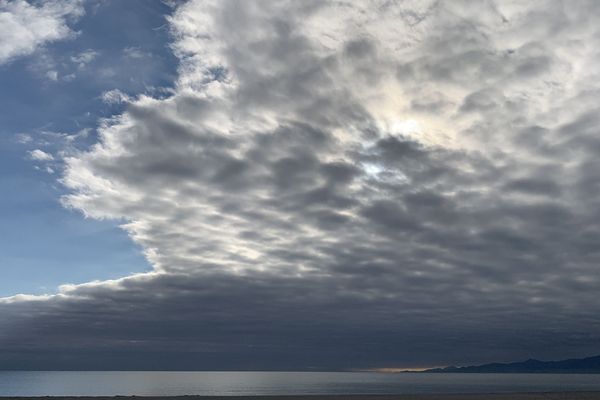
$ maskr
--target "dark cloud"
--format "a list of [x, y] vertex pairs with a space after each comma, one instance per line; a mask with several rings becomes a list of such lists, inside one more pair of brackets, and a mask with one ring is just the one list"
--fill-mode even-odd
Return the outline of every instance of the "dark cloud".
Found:
[[475, 12], [471, 4], [408, 6], [404, 3], [373, 7], [349, 3], [275, 3], [259, 7], [251, 2], [184, 3], [171, 18], [175, 51], [182, 61], [175, 94], [162, 100], [145, 97], [130, 101], [126, 111], [100, 127], [101, 139], [94, 147], [65, 159], [66, 205], [95, 218], [120, 219], [132, 239], [143, 248], [155, 271], [118, 280], [62, 287], [58, 295], [45, 298], [17, 297], [3, 300], [0, 368], [85, 369], [338, 369], [417, 366], [588, 355], [599, 351], [598, 278], [597, 175], [594, 102], [586, 100], [595, 57], [570, 45], [593, 35], [594, 2], [566, 12], [550, 5], [480, 5]]

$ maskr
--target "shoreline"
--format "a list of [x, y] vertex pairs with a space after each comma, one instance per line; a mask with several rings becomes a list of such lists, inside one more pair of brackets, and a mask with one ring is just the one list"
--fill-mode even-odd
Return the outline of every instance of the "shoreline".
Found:
[[242, 396], [204, 396], [196, 395], [174, 396], [60, 396], [0, 396], [0, 400], [40, 400], [44, 399], [55, 400], [178, 400], [600, 400], [600, 391], [565, 391], [563, 392], [535, 392], [513, 393], [476, 393], [454, 394], [431, 394], [367, 395], [282, 395]]

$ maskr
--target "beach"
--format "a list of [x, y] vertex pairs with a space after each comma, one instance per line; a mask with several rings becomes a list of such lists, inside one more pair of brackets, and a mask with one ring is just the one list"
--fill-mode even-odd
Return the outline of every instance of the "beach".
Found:
[[271, 396], [150, 396], [101, 396], [97, 397], [89, 396], [69, 396], [7, 397], [0, 396], [0, 400], [16, 399], [21, 400], [102, 400], [600, 400], [600, 392], [541, 392], [537, 393], [500, 393], [478, 394], [437, 394], [415, 395], [333, 395]]

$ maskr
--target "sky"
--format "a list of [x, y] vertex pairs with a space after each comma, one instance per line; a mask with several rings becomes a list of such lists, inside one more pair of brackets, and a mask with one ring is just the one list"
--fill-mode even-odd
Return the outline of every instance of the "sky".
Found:
[[528, 359], [559, 359], [600, 354], [600, 160], [600, 25], [600, 3], [593, 1], [313, 1], [234, 1], [0, 0], [0, 218], [0, 369], [79, 370], [342, 370], [418, 368]]

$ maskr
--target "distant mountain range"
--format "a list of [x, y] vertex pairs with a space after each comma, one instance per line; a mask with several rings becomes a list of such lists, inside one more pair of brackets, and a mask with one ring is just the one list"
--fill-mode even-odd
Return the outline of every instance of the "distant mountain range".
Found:
[[581, 359], [570, 359], [558, 361], [543, 361], [532, 359], [526, 361], [510, 363], [493, 363], [474, 366], [469, 366], [459, 367], [453, 366], [442, 368], [429, 369], [421, 372], [436, 373], [600, 373], [600, 355]]

